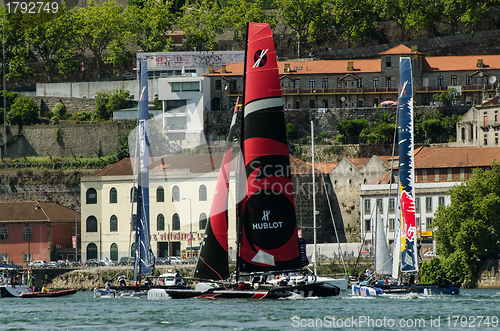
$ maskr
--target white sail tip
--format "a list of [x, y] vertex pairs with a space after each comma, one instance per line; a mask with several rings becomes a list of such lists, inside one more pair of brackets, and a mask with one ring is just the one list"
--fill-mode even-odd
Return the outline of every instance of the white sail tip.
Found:
[[275, 266], [275, 263], [274, 256], [268, 253], [261, 250], [252, 258], [252, 260], [250, 261], [257, 263], [273, 266]]

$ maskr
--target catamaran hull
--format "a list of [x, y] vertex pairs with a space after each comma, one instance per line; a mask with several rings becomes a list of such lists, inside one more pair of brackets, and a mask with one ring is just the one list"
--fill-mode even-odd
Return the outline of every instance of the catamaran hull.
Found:
[[451, 286], [446, 286], [448, 287], [432, 288], [424, 288], [423, 294], [427, 295], [459, 295], [460, 291], [457, 287]]
[[25, 285], [18, 285], [14, 287], [11, 285], [1, 285], [0, 288], [0, 297], [18, 297], [23, 293], [27, 293], [30, 291], [30, 287], [29, 287]]
[[355, 296], [375, 296], [384, 294], [384, 292], [381, 288], [365, 286], [356, 285], [352, 285], [352, 295]]
[[75, 289], [70, 289], [66, 290], [57, 291], [49, 292], [32, 292], [24, 293], [19, 296], [22, 298], [40, 298], [55, 297], [59, 297], [71, 295], [77, 292], [77, 290]]

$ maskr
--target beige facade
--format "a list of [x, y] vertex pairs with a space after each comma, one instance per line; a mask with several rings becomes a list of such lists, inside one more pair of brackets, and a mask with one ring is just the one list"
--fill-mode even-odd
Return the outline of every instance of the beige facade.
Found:
[[[156, 257], [179, 256], [189, 253], [191, 244], [188, 239], [191, 232], [193, 239], [192, 244], [193, 250], [196, 254], [204, 235], [205, 226], [212, 202], [218, 171], [205, 173], [194, 173], [187, 169], [150, 171], [150, 190], [149, 188], [151, 248]], [[82, 260], [95, 259], [105, 259], [118, 260], [123, 257], [130, 257], [135, 237], [131, 225], [131, 216], [136, 214], [136, 203], [132, 204], [131, 200], [134, 178], [131, 174], [122, 176], [103, 176], [81, 177], [82, 221]], [[233, 220], [229, 227], [229, 244], [230, 254], [236, 251], [236, 234]], [[94, 217], [97, 222], [94, 226]], [[233, 181], [230, 186], [235, 186]]]
[[497, 103], [496, 105], [491, 105], [472, 107], [460, 120], [457, 124], [457, 140], [454, 146], [466, 146], [489, 147], [496, 147], [500, 146], [500, 122], [499, 118], [500, 112], [500, 107]]

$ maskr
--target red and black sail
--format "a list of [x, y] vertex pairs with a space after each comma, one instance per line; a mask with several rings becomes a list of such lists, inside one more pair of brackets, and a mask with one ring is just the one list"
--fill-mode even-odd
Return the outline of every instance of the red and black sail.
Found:
[[193, 277], [202, 279], [221, 280], [229, 278], [228, 261], [228, 206], [229, 180], [234, 138], [238, 108], [238, 99], [235, 108], [228, 137], [226, 143], [225, 150], [215, 190], [208, 221], [206, 226], [204, 238], [202, 242], [198, 260], [194, 272]]
[[268, 24], [256, 23], [248, 23], [245, 63], [244, 92], [244, 109], [242, 131], [242, 147], [246, 178], [245, 191], [240, 206], [239, 270], [243, 272], [286, 270], [301, 268], [304, 264], [300, 254], [294, 203], [294, 192], [291, 177], [289, 155], [287, 143], [281, 89], [276, 55], [271, 30]]

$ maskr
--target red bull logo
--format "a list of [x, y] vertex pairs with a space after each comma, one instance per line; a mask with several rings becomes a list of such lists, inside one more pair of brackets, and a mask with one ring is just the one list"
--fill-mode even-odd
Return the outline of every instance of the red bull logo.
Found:
[[402, 223], [403, 235], [407, 240], [414, 241], [416, 233], [415, 214], [415, 203], [413, 197], [406, 192], [407, 191], [402, 191], [401, 196], [401, 210], [403, 222]]

